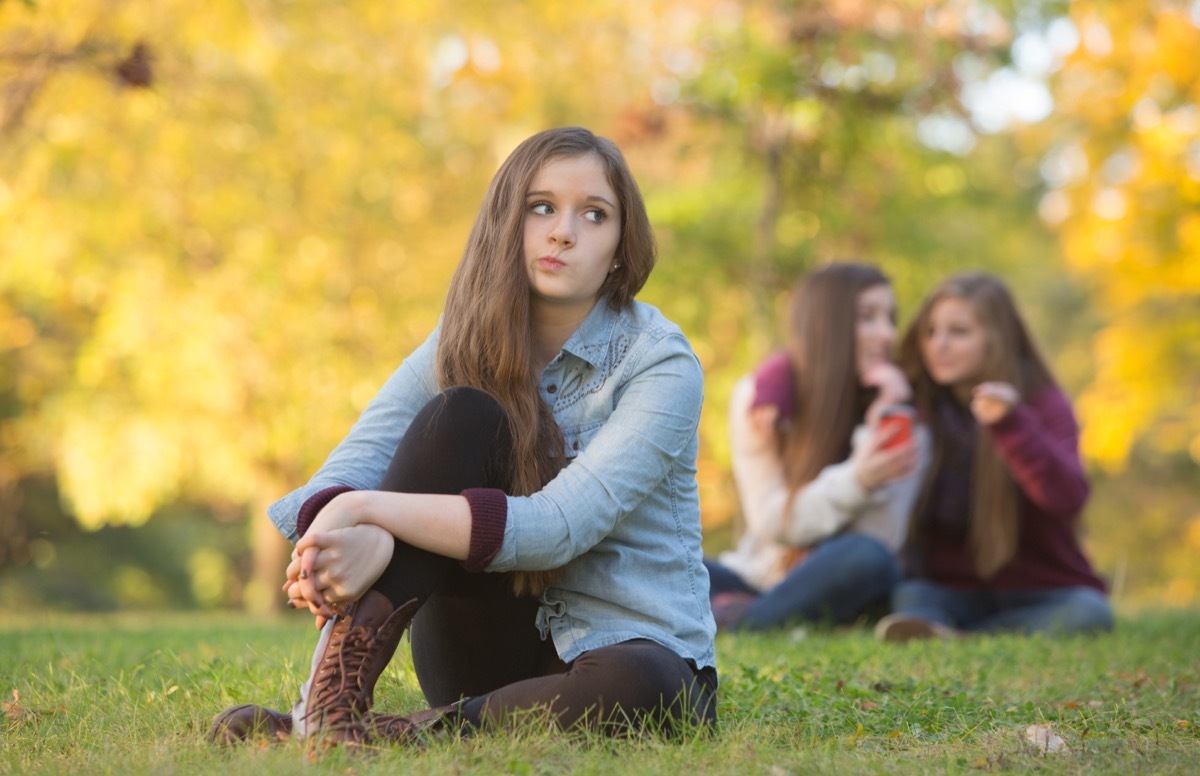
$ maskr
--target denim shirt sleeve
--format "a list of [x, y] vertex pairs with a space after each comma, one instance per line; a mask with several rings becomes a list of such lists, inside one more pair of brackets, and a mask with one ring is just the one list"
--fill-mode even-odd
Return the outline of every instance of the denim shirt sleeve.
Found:
[[675, 329], [655, 339], [649, 337], [632, 350], [609, 379], [617, 381], [613, 395], [613, 409], [594, 438], [581, 453], [539, 492], [527, 497], [508, 497], [508, 520], [501, 549], [487, 570], [492, 571], [551, 569], [563, 565], [598, 544], [668, 476], [675, 459], [685, 451], [697, 432], [703, 395], [703, 374], [699, 363], [683, 335]]
[[360, 490], [375, 489], [380, 483], [403, 434], [418, 411], [438, 392], [435, 371], [438, 330], [435, 330], [393, 373], [363, 412], [347, 436], [330, 454], [324, 463], [308, 483], [285, 496], [268, 507], [268, 515], [279, 531], [289, 540], [297, 541], [297, 519], [300, 508], [310, 496], [331, 485], [344, 485]]

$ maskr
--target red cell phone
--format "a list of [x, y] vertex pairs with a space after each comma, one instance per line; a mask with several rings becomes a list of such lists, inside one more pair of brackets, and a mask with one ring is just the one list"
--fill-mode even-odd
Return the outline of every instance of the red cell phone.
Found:
[[882, 449], [891, 450], [906, 444], [912, 439], [912, 429], [915, 412], [912, 408], [904, 405], [891, 405], [883, 409], [880, 416], [879, 425], [880, 433], [886, 436], [893, 428], [900, 429], [884, 445]]

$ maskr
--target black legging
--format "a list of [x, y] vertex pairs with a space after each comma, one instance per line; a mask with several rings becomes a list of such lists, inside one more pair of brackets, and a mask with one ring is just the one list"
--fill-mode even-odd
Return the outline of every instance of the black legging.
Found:
[[[716, 671], [700, 670], [662, 645], [640, 639], [588, 651], [569, 665], [560, 660], [550, 639], [542, 640], [535, 624], [538, 600], [512, 594], [510, 574], [468, 573], [458, 561], [396, 541], [393, 558], [374, 586], [396, 606], [415, 597], [423, 603], [412, 625], [412, 655], [419, 684], [431, 707], [468, 699], [458, 709], [463, 723], [475, 727], [498, 723], [523, 710], [547, 709], [563, 728], [578, 725], [616, 733], [648, 722], [671, 731], [681, 724], [715, 726]], [[478, 389], [455, 387], [440, 393], [417, 414], [397, 449], [379, 490], [416, 493], [457, 494], [467, 488], [486, 487], [510, 491], [512, 444], [506, 413], [491, 395]]]

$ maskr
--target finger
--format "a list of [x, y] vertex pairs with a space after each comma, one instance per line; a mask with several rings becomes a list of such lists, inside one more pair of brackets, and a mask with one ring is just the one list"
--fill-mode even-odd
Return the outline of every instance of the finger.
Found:
[[323, 598], [316, 584], [316, 563], [319, 555], [319, 551], [316, 547], [305, 550], [301, 558], [301, 564], [298, 579], [302, 596], [312, 604], [321, 605]]
[[296, 548], [299, 552], [300, 558], [303, 559], [304, 555], [310, 550], [314, 548], [320, 550], [328, 547], [337, 540], [335, 535], [340, 529], [336, 529], [332, 531], [325, 532], [309, 530], [296, 544]]
[[293, 580], [286, 588], [289, 600], [300, 602], [304, 601], [304, 593], [300, 589], [300, 583]]
[[285, 571], [285, 581], [283, 584], [282, 588], [286, 591], [290, 585], [294, 583], [298, 579], [299, 571], [299, 563], [298, 559], [294, 559], [287, 567]]

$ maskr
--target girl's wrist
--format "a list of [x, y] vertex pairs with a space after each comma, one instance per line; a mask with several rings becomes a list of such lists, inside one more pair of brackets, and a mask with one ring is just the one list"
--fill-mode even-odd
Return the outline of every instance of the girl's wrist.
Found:
[[346, 495], [348, 499], [346, 514], [349, 519], [344, 527], [352, 527], [367, 524], [377, 524], [376, 513], [378, 506], [378, 491], [355, 491]]

